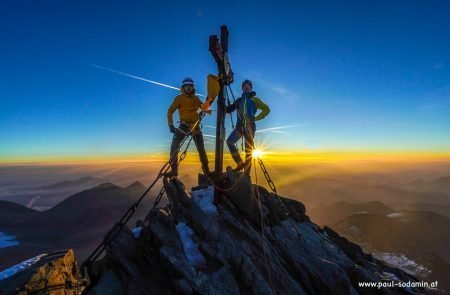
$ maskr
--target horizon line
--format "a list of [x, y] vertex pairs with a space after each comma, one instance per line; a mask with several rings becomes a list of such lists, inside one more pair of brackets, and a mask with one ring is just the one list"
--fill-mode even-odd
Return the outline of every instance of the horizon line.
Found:
[[[340, 150], [339, 151], [329, 150], [306, 150], [304, 151], [272, 151], [266, 152], [263, 158], [283, 162], [287, 160], [326, 160], [332, 161], [341, 160], [431, 160], [450, 160], [450, 152], [422, 151], [413, 150], [407, 151], [397, 151], [393, 150], [387, 151]], [[9, 157], [0, 157], [0, 166], [9, 165], [15, 165], [72, 164], [119, 163], [142, 162], [155, 162], [164, 161], [170, 154], [161, 152], [150, 154], [131, 154], [127, 155], [121, 154], [102, 155], [64, 156], [41, 156], [19, 157], [15, 156]], [[192, 151], [188, 154], [187, 158], [193, 157], [198, 160], [196, 151]], [[211, 160], [214, 158], [214, 152], [207, 153]], [[224, 154], [224, 160], [231, 160], [230, 155]]]

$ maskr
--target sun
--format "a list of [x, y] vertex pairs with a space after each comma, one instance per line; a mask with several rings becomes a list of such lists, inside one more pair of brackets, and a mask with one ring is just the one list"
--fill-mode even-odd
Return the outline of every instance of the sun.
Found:
[[260, 149], [257, 148], [253, 150], [252, 153], [252, 157], [255, 158], [262, 158], [262, 157], [264, 154], [264, 152]]

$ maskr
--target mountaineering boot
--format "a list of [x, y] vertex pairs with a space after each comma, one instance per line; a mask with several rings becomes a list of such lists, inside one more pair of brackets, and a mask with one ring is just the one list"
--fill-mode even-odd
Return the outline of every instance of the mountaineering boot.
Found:
[[173, 170], [165, 173], [164, 172], [164, 176], [167, 177], [171, 178], [176, 177], [178, 176], [178, 172]]
[[243, 169], [244, 169], [245, 165], [245, 164], [244, 162], [240, 162], [235, 169], [233, 169], [234, 172], [238, 172]]
[[208, 174], [209, 176], [210, 172], [209, 166], [207, 161], [201, 161], [202, 163], [202, 170], [205, 175]]

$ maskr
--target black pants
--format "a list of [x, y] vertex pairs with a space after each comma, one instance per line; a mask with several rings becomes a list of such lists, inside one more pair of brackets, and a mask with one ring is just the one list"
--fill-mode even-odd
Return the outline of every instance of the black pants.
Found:
[[233, 131], [229, 136], [226, 141], [232, 157], [235, 162], [239, 165], [243, 163], [243, 161], [238, 150], [236, 146], [237, 141], [243, 137], [245, 141], [245, 170], [247, 173], [250, 172], [252, 161], [252, 154], [254, 147], [254, 140], [255, 128], [252, 126], [248, 126], [247, 128], [241, 127], [236, 127]]
[[[203, 170], [205, 173], [209, 173], [208, 158], [205, 150], [204, 143], [203, 135], [198, 125], [192, 135], [194, 143], [195, 143]], [[178, 161], [179, 147], [181, 143], [186, 135], [181, 132], [177, 130], [174, 134], [173, 137], [170, 152], [171, 159], [170, 164], [173, 172], [178, 173]], [[191, 127], [183, 123], [179, 124], [179, 129], [186, 133], [186, 134], [190, 131]]]

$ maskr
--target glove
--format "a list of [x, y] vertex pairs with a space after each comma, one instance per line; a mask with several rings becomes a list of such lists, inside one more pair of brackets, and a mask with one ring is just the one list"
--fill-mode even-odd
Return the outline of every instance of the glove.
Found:
[[175, 133], [176, 131], [175, 127], [173, 125], [169, 125], [169, 128], [171, 133]]
[[245, 91], [242, 95], [242, 98], [250, 98], [254, 96], [256, 96], [256, 92], [254, 91], [249, 92], [245, 93]]

